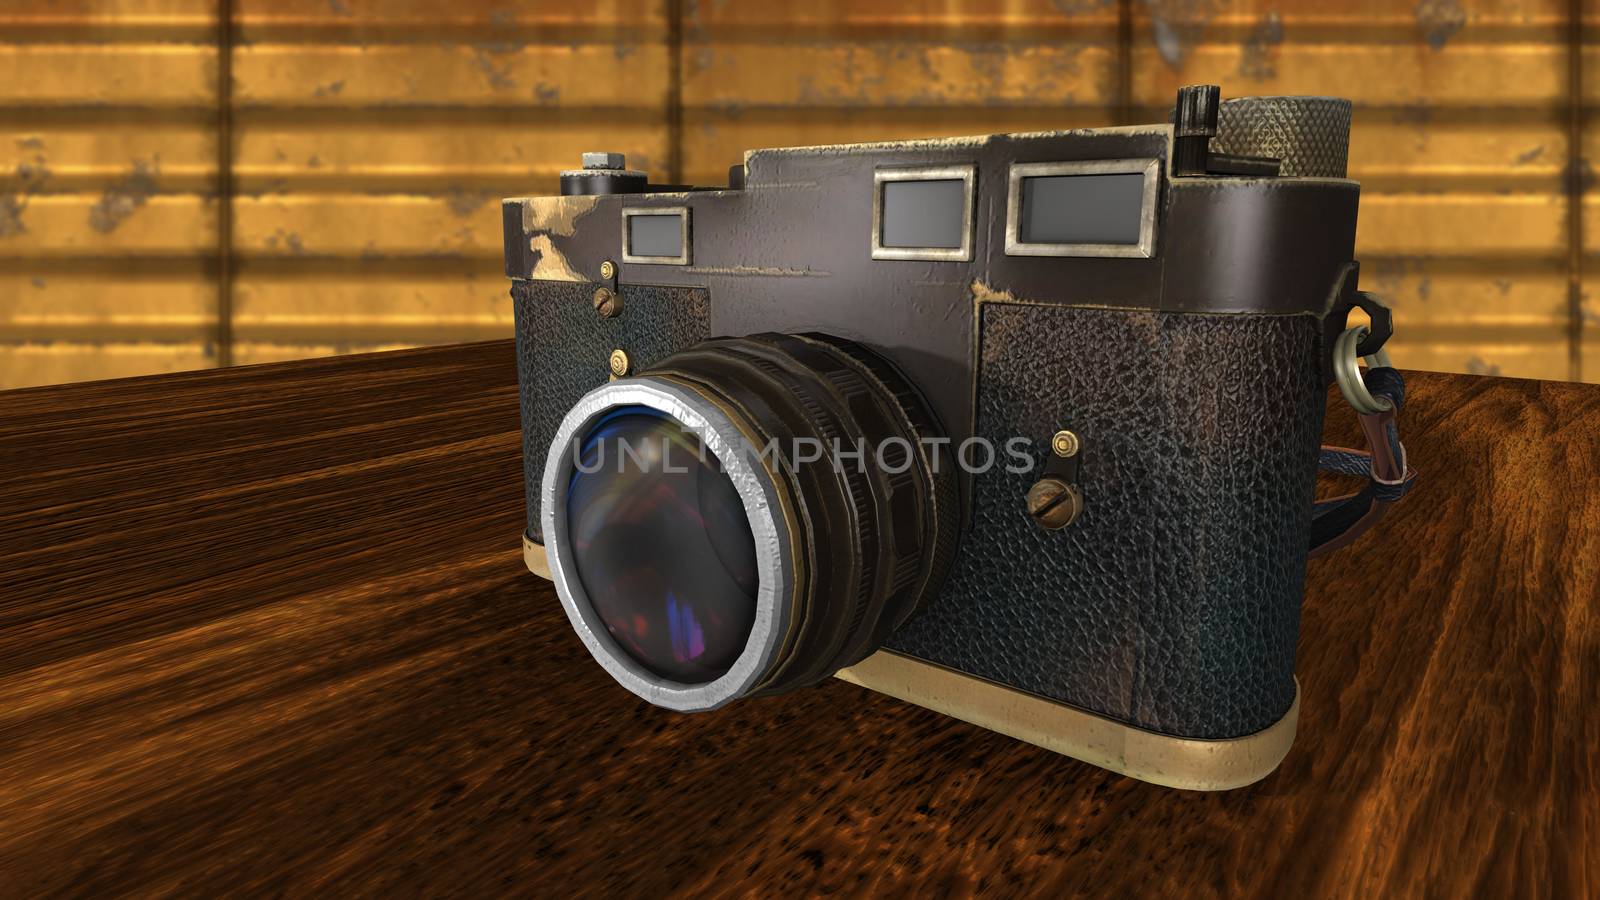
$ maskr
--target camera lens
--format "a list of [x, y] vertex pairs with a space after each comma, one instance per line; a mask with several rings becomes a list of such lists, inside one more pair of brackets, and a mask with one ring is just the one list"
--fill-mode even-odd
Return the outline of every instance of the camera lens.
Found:
[[705, 683], [725, 674], [746, 644], [754, 619], [757, 585], [754, 540], [736, 489], [696, 435], [658, 410], [630, 405], [605, 414], [586, 434], [567, 489], [567, 520], [575, 571], [591, 605], [616, 644], [650, 672], [679, 683]]
[[541, 510], [552, 577], [570, 620], [596, 660], [618, 681], [652, 703], [682, 710], [713, 709], [733, 699], [814, 684], [869, 655], [940, 586], [953, 554], [957, 519], [954, 471], [937, 465], [933, 441], [943, 434], [920, 395], [891, 363], [866, 348], [829, 335], [766, 335], [708, 340], [635, 375], [590, 391], [563, 419], [547, 456]]

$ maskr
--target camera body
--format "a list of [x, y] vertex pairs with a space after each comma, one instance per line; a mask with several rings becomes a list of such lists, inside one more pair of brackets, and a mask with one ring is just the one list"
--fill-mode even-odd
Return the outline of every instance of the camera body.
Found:
[[[664, 365], [668, 380], [694, 381], [674, 360], [708, 342], [761, 334], [821, 334], [870, 351], [871, 367], [909, 382], [952, 458], [946, 498], [893, 516], [949, 516], [955, 539], [923, 539], [918, 553], [942, 557], [900, 580], [927, 582], [912, 608], [879, 618], [876, 645], [817, 669], [1146, 780], [1201, 789], [1244, 785], [1269, 773], [1292, 743], [1298, 700], [1294, 664], [1331, 349], [1354, 301], [1358, 184], [1344, 178], [1350, 104], [1329, 98], [1246, 98], [1219, 103], [1215, 87], [1181, 92], [1172, 124], [749, 152], [724, 189], [653, 186], [606, 154], [563, 176], [563, 194], [504, 201], [505, 260], [515, 305], [528, 514], [525, 548], [529, 567], [556, 580], [574, 623], [598, 658], [617, 655], [602, 627], [579, 614], [581, 580], [554, 553], [571, 473], [553, 473], [586, 397]], [[716, 703], [663, 703], [691, 710]]]

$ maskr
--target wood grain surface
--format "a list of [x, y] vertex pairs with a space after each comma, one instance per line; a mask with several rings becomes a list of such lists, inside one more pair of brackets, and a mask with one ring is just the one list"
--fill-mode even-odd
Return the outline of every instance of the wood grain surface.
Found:
[[[1297, 667], [1304, 694], [1298, 741], [1279, 771], [1254, 787], [1218, 795], [1170, 791], [1117, 776], [841, 682], [698, 715], [671, 714], [635, 700], [588, 659], [548, 586], [521, 568], [522, 495], [513, 350], [509, 341], [0, 393], [0, 895], [773, 896], [807, 895], [1446, 896], [1600, 896], [1600, 387], [1412, 373], [1403, 434], [1421, 480], [1416, 492], [1351, 549], [1312, 564]], [[1354, 440], [1355, 422], [1342, 408], [1330, 416], [1329, 439]]]

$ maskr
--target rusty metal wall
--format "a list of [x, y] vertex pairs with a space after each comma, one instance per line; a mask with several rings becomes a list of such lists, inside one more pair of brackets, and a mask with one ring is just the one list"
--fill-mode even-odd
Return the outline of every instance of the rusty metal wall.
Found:
[[749, 147], [1077, 126], [1159, 119], [1180, 83], [1219, 81], [1227, 93], [1326, 93], [1356, 100], [1352, 175], [1365, 183], [1359, 247], [1366, 283], [1397, 307], [1396, 359], [1407, 367], [1600, 381], [1600, 310], [1575, 275], [1600, 238], [1600, 211], [1572, 217], [1587, 180], [1576, 83], [1597, 70], [1574, 57], [1579, 35], [1567, 0], [1016, 0], [741, 2], [722, 0], [595, 0], [585, 3], [446, 0], [9, 0], [0, 5], [0, 388], [510, 335], [510, 311], [499, 266], [498, 196], [549, 190], [582, 149], [618, 149], [659, 177], [718, 183]]

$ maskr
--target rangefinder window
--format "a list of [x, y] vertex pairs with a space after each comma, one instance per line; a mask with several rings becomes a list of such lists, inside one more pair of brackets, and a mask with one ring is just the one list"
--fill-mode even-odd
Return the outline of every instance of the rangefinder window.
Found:
[[636, 208], [623, 210], [623, 262], [684, 265], [690, 264], [690, 218], [688, 208]]
[[1150, 257], [1154, 250], [1156, 210], [1161, 162], [1155, 159], [1130, 159], [1012, 165], [1009, 178], [1006, 253], [1013, 256], [1069, 256]]
[[973, 226], [975, 168], [968, 166], [910, 169], [879, 168], [875, 171], [872, 258], [879, 259], [970, 261]]

